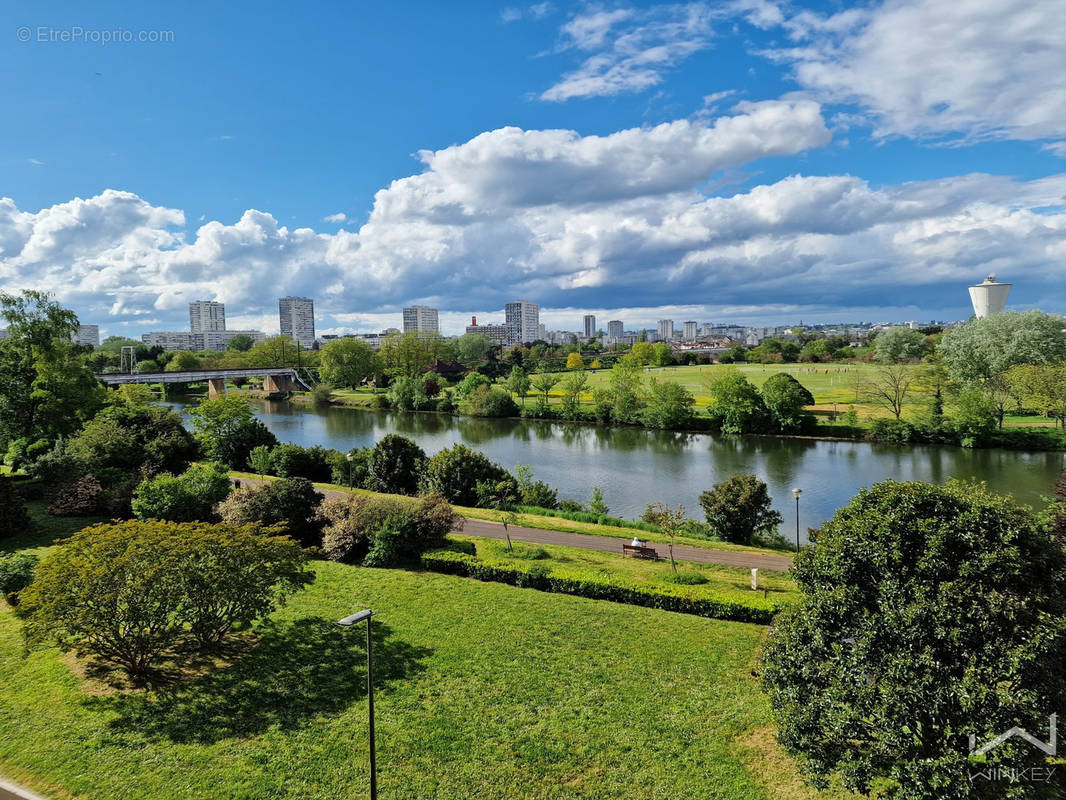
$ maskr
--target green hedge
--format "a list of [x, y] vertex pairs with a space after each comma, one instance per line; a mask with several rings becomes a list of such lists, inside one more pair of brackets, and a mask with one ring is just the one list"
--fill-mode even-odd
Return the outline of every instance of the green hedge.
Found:
[[424, 552], [421, 557], [422, 567], [433, 571], [546, 591], [648, 607], [711, 618], [763, 624], [768, 624], [776, 613], [785, 606], [781, 602], [764, 598], [756, 594], [744, 602], [724, 598], [703, 586], [677, 585], [642, 585], [620, 576], [606, 578], [600, 574], [572, 575], [554, 574], [547, 565], [535, 562], [517, 565], [491, 563], [468, 554], [448, 549], [440, 549]]

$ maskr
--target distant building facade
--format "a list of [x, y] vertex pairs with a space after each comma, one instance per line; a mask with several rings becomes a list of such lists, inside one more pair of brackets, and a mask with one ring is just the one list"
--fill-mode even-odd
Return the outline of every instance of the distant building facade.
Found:
[[314, 304], [311, 298], [290, 296], [279, 299], [279, 321], [281, 334], [289, 336], [305, 349], [312, 349], [315, 343]]
[[225, 315], [225, 307], [223, 303], [214, 301], [199, 300], [189, 304], [190, 332], [195, 333], [220, 332], [226, 330]]
[[517, 343], [529, 343], [539, 338], [540, 333], [539, 310], [539, 304], [526, 301], [514, 301], [505, 304], [505, 324], [515, 327], [517, 334]]
[[584, 336], [587, 340], [595, 337], [597, 332], [596, 325], [596, 319], [594, 315], [590, 314], [584, 316], [583, 327]]
[[620, 320], [612, 320], [608, 322], [607, 333], [608, 337], [613, 340], [621, 339], [624, 334], [624, 323]]
[[405, 333], [411, 331], [439, 333], [438, 310], [424, 305], [417, 305], [403, 308], [403, 329]]
[[74, 344], [83, 345], [99, 346], [100, 342], [99, 331], [99, 326], [90, 324], [81, 324], [73, 336]]
[[698, 337], [699, 329], [698, 323], [695, 321], [685, 321], [683, 324], [683, 338], [687, 341], [693, 341]]
[[469, 334], [478, 334], [486, 336], [496, 344], [503, 346], [509, 346], [518, 343], [517, 338], [517, 331], [515, 327], [507, 324], [478, 324], [475, 317], [470, 325], [466, 327], [465, 332]]
[[657, 332], [660, 339], [664, 341], [668, 341], [672, 339], [674, 335], [674, 320], [664, 319], [657, 322]]

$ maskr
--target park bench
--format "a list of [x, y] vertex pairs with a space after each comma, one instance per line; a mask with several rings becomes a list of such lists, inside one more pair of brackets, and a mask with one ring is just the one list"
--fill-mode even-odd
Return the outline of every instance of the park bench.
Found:
[[646, 545], [636, 546], [625, 542], [622, 547], [624, 557], [628, 555], [636, 558], [640, 558], [654, 560], [658, 560], [658, 555], [655, 549]]

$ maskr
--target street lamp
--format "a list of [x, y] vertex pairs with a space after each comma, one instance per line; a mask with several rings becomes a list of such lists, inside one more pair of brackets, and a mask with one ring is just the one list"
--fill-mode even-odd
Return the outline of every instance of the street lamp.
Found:
[[365, 620], [367, 637], [367, 687], [369, 712], [370, 768], [370, 800], [377, 800], [376, 765], [374, 710], [372, 676], [371, 633], [371, 618], [373, 614], [372, 609], [367, 609], [338, 620], [337, 624], [346, 628], [351, 627]]
[[353, 489], [353, 483], [354, 483], [352, 471], [352, 463], [354, 460], [354, 456], [351, 450], [346, 455], [348, 466], [347, 474], [350, 493]]
[[800, 498], [803, 490], [799, 488], [793, 488], [792, 493], [795, 499], [796, 505], [796, 552], [799, 553], [800, 549], [800, 529], [799, 508]]

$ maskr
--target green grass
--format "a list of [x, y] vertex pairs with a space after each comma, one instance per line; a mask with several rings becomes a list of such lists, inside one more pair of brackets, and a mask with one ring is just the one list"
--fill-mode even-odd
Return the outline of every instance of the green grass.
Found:
[[375, 673], [380, 789], [382, 798], [537, 798], [720, 798], [724, 800], [794, 800], [821, 797], [798, 784], [794, 765], [773, 742], [768, 704], [751, 673], [764, 638], [764, 628], [406, 570], [374, 570], [323, 562], [316, 566], [318, 581], [257, 629], [259, 645], [236, 664], [165, 693], [92, 694], [72, 670], [72, 659], [51, 649], [25, 653], [16, 614], [0, 602], [0, 773], [58, 797], [147, 799], [365, 798], [368, 765], [363, 633], [340, 629], [332, 621], [363, 606], [375, 608]]
[[[640, 584], [652, 586], [669, 585], [673, 570], [667, 557], [657, 561], [622, 557], [615, 554], [554, 545], [530, 545], [519, 542], [514, 543], [516, 553], [508, 553], [505, 541], [453, 534], [453, 538], [475, 542], [478, 559], [502, 565], [528, 564], [533, 560], [550, 568], [554, 574], [564, 577], [571, 573], [581, 575], [592, 571], [607, 575], [617, 575]], [[727, 599], [743, 602], [754, 596], [762, 597], [762, 588], [766, 587], [770, 599], [781, 602], [798, 601], [800, 594], [795, 584], [785, 573], [763, 570], [759, 572], [759, 592], [753, 592], [750, 587], [750, 570], [732, 568], [719, 565], [687, 562], [679, 567], [681, 572], [701, 574], [707, 580], [694, 591], [705, 591], [719, 595]], [[544, 557], [531, 558], [531, 551], [543, 551]]]

